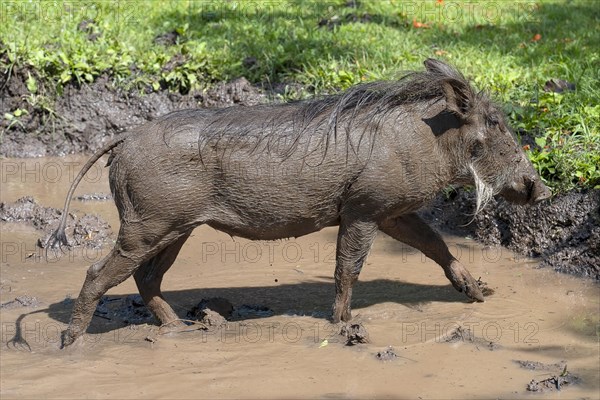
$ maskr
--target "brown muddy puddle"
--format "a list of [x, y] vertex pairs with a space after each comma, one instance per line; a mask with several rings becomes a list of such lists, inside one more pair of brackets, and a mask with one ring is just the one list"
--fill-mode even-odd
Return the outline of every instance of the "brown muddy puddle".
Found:
[[[2, 328], [0, 398], [354, 398], [375, 397], [408, 398], [600, 398], [598, 345], [599, 287], [594, 283], [536, 268], [536, 262], [519, 257], [504, 249], [483, 247], [465, 238], [446, 237], [453, 253], [496, 292], [480, 304], [470, 303], [452, 288], [439, 267], [410, 248], [380, 233], [353, 293], [353, 315], [368, 331], [369, 343], [345, 347], [327, 318], [334, 297], [333, 276], [336, 229], [328, 229], [302, 238], [276, 242], [249, 242], [203, 227], [196, 230], [162, 283], [165, 296], [182, 318], [203, 298], [225, 297], [238, 307], [244, 304], [267, 306], [272, 312], [228, 323], [227, 327], [162, 335], [155, 324], [126, 325], [122, 320], [95, 317], [83, 346], [58, 351], [59, 332], [66, 327], [72, 303], [64, 299], [78, 295], [88, 266], [111, 250], [79, 250], [44, 261], [38, 257], [35, 242], [40, 235], [32, 228], [12, 223], [2, 223], [1, 291], [0, 299], [3, 304], [25, 294], [37, 298], [39, 306], [0, 309]], [[2, 160], [2, 188], [0, 200], [10, 202], [29, 194], [45, 206], [61, 207], [73, 172], [77, 173], [85, 157], [24, 160]], [[566, 362], [568, 373], [579, 377], [579, 383], [536, 395], [525, 389], [531, 380], [541, 381], [562, 374]], [[117, 212], [112, 202], [73, 202], [71, 211], [98, 212], [118, 230]], [[107, 170], [96, 167], [75, 193], [108, 193]], [[20, 325], [32, 352], [20, 351], [6, 345], [15, 335], [15, 320], [29, 311]], [[109, 299], [119, 301], [137, 291], [132, 278], [108, 292]], [[514, 360], [548, 363], [548, 368], [525, 369]], [[396, 356], [384, 362], [375, 356], [390, 346]]]

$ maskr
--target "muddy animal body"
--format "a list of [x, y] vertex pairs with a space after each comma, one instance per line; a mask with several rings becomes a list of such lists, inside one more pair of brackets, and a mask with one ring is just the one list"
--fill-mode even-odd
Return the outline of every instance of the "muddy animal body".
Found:
[[[161, 281], [193, 229], [203, 223], [229, 234], [255, 240], [269, 240], [302, 236], [329, 226], [339, 226], [336, 255], [334, 321], [351, 320], [350, 294], [378, 230], [416, 248], [439, 264], [456, 289], [479, 302], [484, 298], [471, 274], [452, 256], [440, 236], [413, 213], [448, 185], [475, 184], [478, 195], [478, 209], [496, 193], [518, 203], [535, 203], [550, 196], [518, 145], [498, 109], [484, 94], [476, 93], [462, 75], [441, 61], [426, 60], [426, 72], [413, 73], [396, 82], [378, 82], [356, 86], [341, 94], [304, 102], [211, 110], [180, 110], [145, 125], [112, 142], [92, 157], [74, 182], [64, 207], [66, 216], [72, 192], [85, 172], [101, 155], [111, 149], [110, 185], [122, 224], [114, 248], [106, 258], [91, 266], [73, 311], [70, 325], [63, 335], [63, 345], [69, 345], [86, 331], [99, 298], [109, 289], [132, 275], [147, 306], [162, 324], [182, 324], [160, 292]], [[63, 222], [54, 236], [55, 241], [66, 243]]]

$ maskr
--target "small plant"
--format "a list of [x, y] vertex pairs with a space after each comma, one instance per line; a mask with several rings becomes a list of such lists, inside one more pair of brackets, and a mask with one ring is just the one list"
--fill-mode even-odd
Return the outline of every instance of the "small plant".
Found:
[[3, 116], [4, 120], [8, 122], [7, 126], [0, 134], [0, 143], [3, 141], [4, 133], [8, 131], [16, 125], [19, 125], [24, 131], [25, 127], [20, 120], [21, 117], [28, 114], [28, 110], [18, 108], [12, 112], [6, 112]]

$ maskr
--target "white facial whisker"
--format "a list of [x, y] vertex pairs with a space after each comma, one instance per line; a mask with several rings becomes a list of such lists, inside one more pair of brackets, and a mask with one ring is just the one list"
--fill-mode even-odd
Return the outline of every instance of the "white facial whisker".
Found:
[[494, 196], [494, 188], [490, 185], [483, 181], [479, 176], [473, 164], [470, 164], [469, 167], [474, 179], [476, 192], [476, 209], [473, 215], [473, 219], [477, 215]]

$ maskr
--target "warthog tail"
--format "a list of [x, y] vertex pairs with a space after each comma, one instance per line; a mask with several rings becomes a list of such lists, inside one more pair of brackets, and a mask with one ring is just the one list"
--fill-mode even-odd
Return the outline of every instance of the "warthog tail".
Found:
[[124, 141], [129, 135], [124, 135], [114, 139], [107, 143], [101, 148], [88, 160], [74, 180], [70, 187], [69, 191], [66, 198], [60, 222], [58, 227], [50, 236], [45, 244], [46, 252], [48, 248], [56, 248], [57, 246], [62, 249], [62, 245], [68, 246], [69, 245], [67, 237], [65, 232], [70, 204], [74, 192], [83, 177], [94, 164], [100, 158], [109, 151]]

